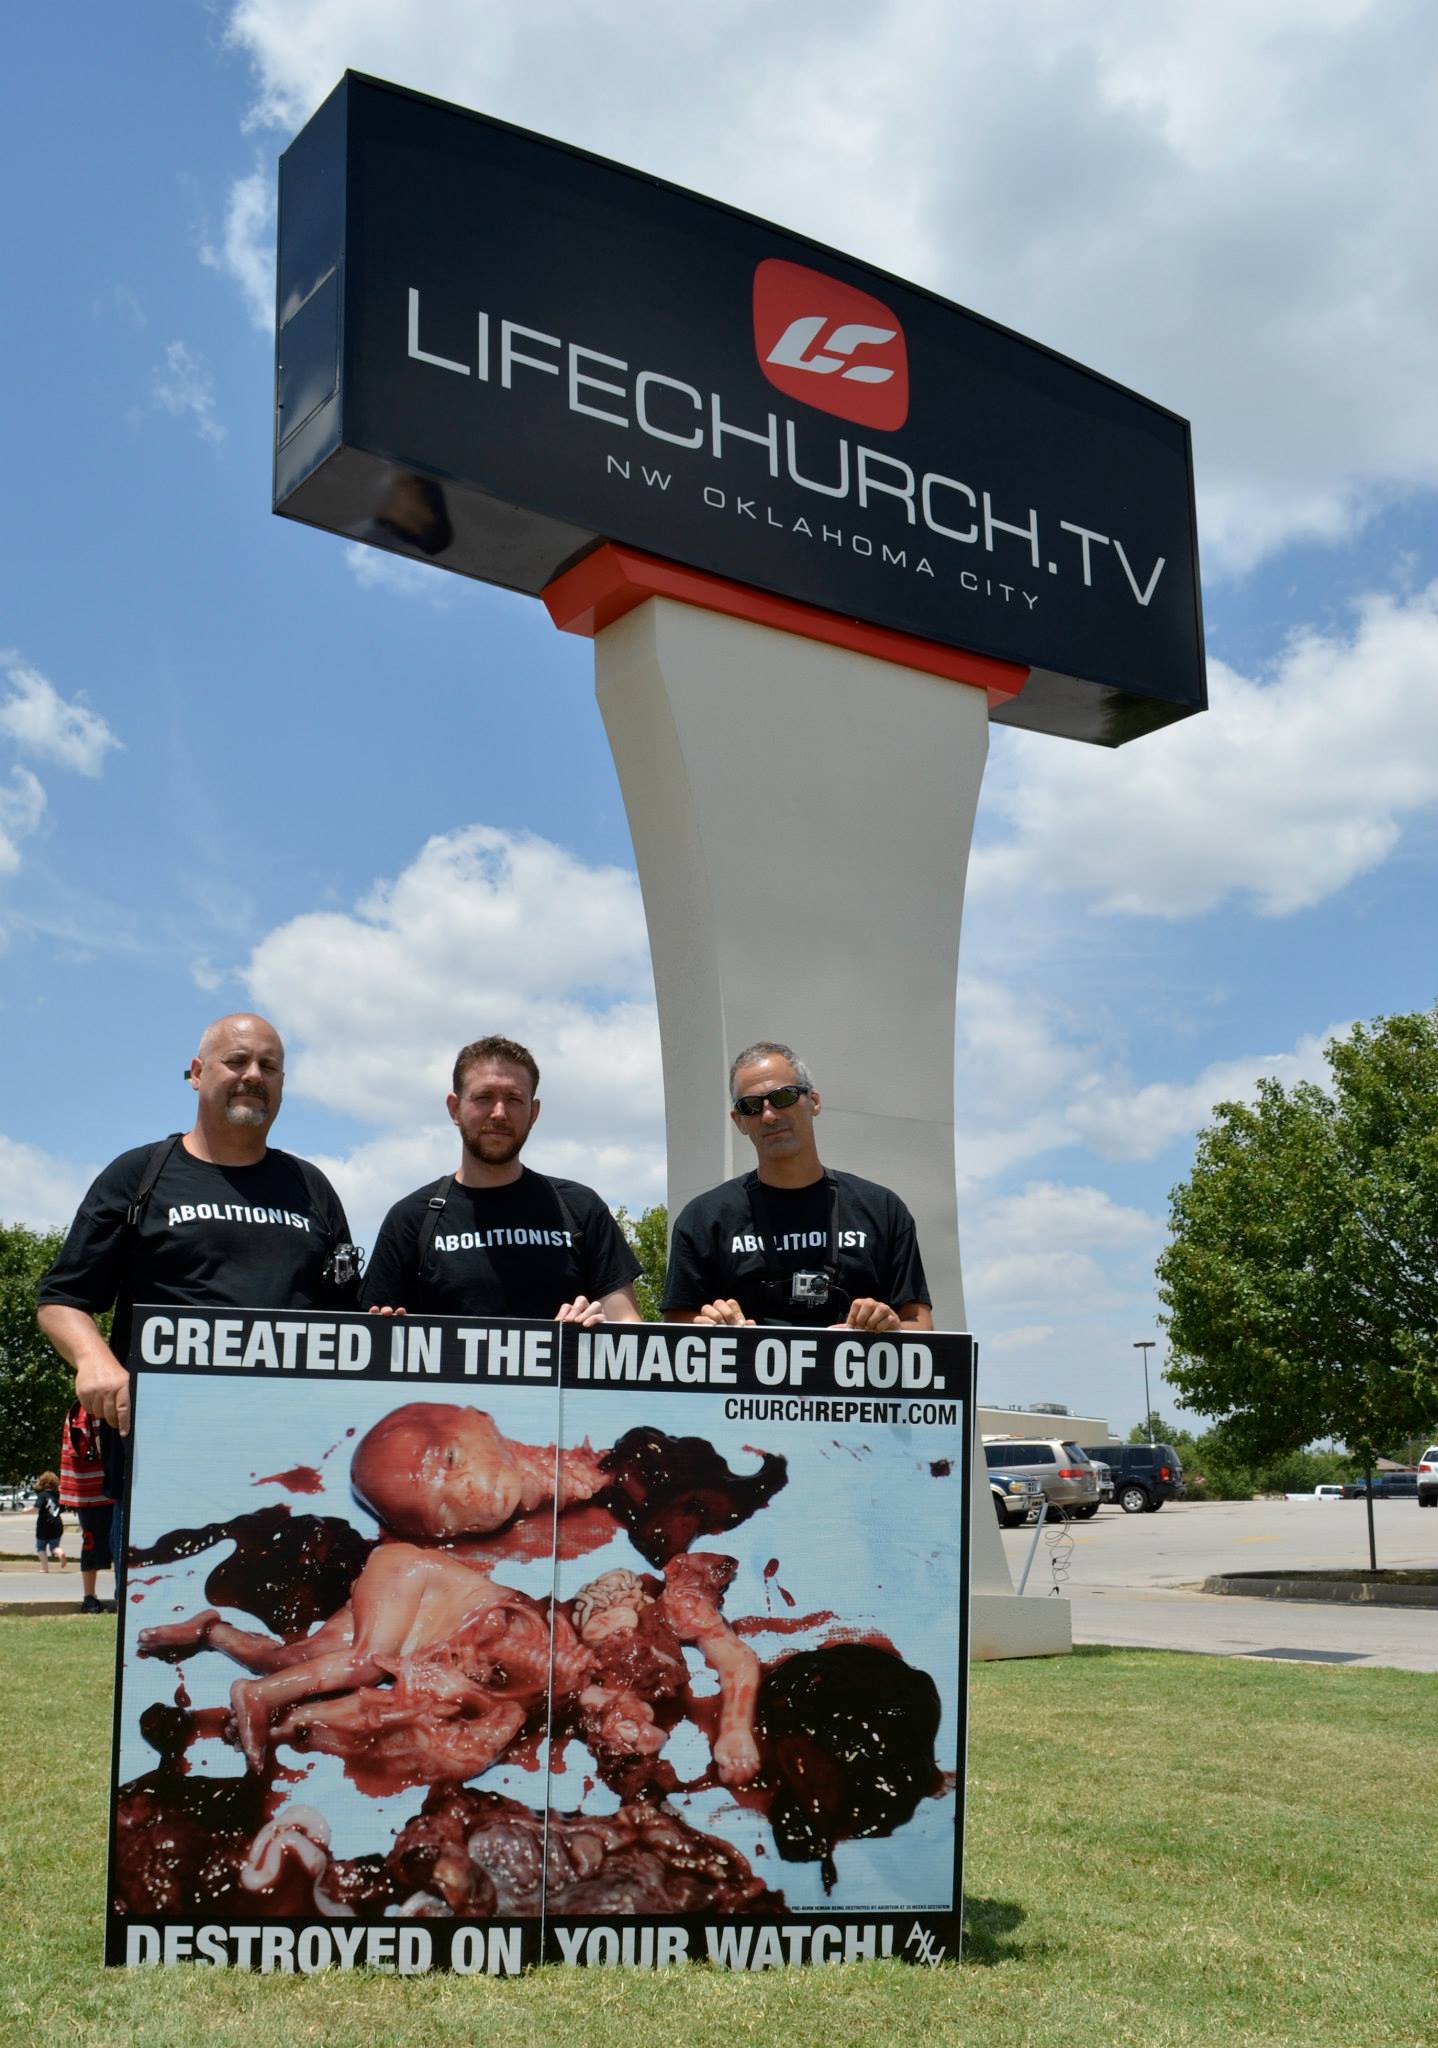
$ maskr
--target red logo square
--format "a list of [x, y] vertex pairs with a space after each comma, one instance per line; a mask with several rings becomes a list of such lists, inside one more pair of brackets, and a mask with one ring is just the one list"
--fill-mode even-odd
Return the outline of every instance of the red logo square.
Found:
[[902, 427], [907, 417], [909, 393], [906, 343], [900, 322], [880, 300], [815, 270], [780, 259], [766, 259], [757, 266], [753, 287], [753, 313], [756, 354], [765, 378], [786, 396], [868, 428], [891, 431]]

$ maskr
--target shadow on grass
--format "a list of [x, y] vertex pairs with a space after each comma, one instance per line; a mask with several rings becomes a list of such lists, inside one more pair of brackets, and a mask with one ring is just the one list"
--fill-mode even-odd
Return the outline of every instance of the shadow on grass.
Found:
[[963, 1959], [964, 1963], [987, 1967], [1021, 1959], [1027, 1953], [1024, 1944], [1007, 1939], [1027, 1918], [1023, 1908], [1015, 1902], [966, 1896], [964, 1902], [964, 1938]]

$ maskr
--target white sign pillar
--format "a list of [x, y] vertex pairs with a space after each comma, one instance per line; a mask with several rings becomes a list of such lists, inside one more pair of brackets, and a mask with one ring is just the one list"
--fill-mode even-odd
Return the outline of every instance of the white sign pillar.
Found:
[[[662, 1041], [671, 1217], [693, 1195], [748, 1168], [753, 1156], [728, 1120], [727, 1073], [734, 1054], [758, 1037], [790, 1042], [811, 1067], [823, 1104], [818, 1137], [823, 1160], [895, 1188], [914, 1212], [938, 1327], [965, 1328], [956, 1209], [953, 1086], [956, 981], [965, 869], [987, 746], [988, 701], [982, 688], [657, 595], [594, 630], [597, 694], [624, 793], [648, 922]], [[1013, 1594], [978, 1446], [972, 1478], [973, 1648], [979, 1658], [1052, 1653], [1072, 1647], [1067, 1604]]]

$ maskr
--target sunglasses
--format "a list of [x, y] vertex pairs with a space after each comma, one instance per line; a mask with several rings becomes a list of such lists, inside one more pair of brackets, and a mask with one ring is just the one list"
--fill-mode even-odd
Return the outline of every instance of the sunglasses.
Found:
[[787, 1084], [759, 1094], [743, 1096], [735, 1099], [733, 1107], [738, 1115], [745, 1118], [760, 1116], [766, 1104], [780, 1111], [792, 1107], [801, 1097], [810, 1093], [812, 1089], [802, 1084]]

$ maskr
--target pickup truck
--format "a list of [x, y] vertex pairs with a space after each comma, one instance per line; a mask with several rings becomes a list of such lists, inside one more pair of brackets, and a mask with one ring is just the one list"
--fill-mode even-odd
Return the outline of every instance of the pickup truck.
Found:
[[1306, 1501], [1316, 1499], [1340, 1499], [1344, 1497], [1344, 1489], [1340, 1484], [1318, 1484], [1309, 1492], [1289, 1492], [1284, 1495], [1287, 1500], [1298, 1501]]

